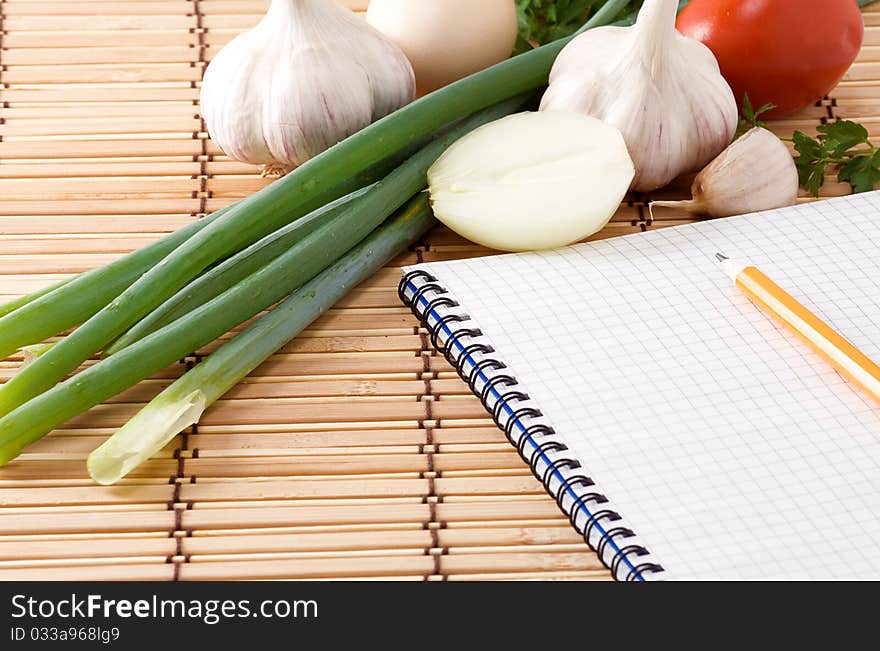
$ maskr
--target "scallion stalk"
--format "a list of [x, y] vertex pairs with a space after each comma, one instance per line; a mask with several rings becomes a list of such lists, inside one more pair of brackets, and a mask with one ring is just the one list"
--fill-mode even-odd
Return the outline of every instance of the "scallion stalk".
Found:
[[15, 304], [15, 309], [9, 310], [0, 319], [0, 358], [4, 358], [22, 347], [39, 342], [77, 325], [91, 317], [133, 283], [139, 277], [191, 237], [228, 211], [228, 207], [217, 211], [204, 219], [192, 223], [109, 264], [81, 274], [65, 282], [60, 283], [6, 305], [3, 310]]
[[[0, 319], [0, 357], [6, 356], [26, 345], [41, 341], [85, 321], [83, 325], [26, 368], [22, 369], [0, 388], [0, 415], [4, 414], [51, 387], [87, 359], [126, 331], [132, 314], [138, 314], [138, 319], [153, 310], [155, 298], [138, 303], [144, 292], [141, 282], [156, 275], [163, 276], [173, 266], [168, 263], [180, 250], [187, 249], [194, 258], [201, 253], [187, 248], [192, 241], [234, 211], [239, 203], [214, 213], [204, 220], [190, 224], [174, 233], [115, 262], [81, 275], [69, 283], [29, 303]], [[386, 172], [384, 166], [348, 178], [333, 189], [307, 201], [296, 211], [290, 213], [293, 222], [318, 208], [375, 180], [377, 172]], [[233, 247], [211, 260], [211, 264], [239, 251]], [[173, 284], [178, 289], [187, 283], [180, 280]], [[166, 296], [161, 292], [152, 296]]]
[[[0, 419], [0, 466], [15, 458], [26, 445], [40, 438], [61, 423], [122, 391], [209, 342], [272, 305], [329, 266], [364, 238], [411, 197], [421, 191], [426, 181], [427, 170], [449, 145], [473, 129], [520, 109], [527, 98], [518, 97], [484, 110], [462, 122], [426, 146], [345, 208], [339, 215], [302, 239], [280, 256], [219, 296], [183, 317], [20, 405]], [[63, 344], [62, 340], [9, 380], [4, 390], [55, 353]]]
[[[56, 335], [82, 323], [97, 313], [144, 274], [197, 233], [232, 209], [234, 205], [221, 209], [115, 261], [6, 304], [0, 308], [0, 359], [23, 347]], [[323, 196], [315, 203], [322, 205], [381, 179], [417, 149], [401, 151], [364, 172], [349, 179]]]
[[307, 283], [282, 303], [256, 321], [165, 389], [118, 431], [88, 456], [88, 470], [94, 481], [112, 485], [158, 451], [179, 432], [197, 422], [205, 409], [219, 398], [361, 282], [366, 279], [422, 235], [434, 221], [426, 194], [420, 193], [396, 215], [378, 228], [337, 262]]
[[8, 302], [0, 306], [0, 317], [4, 316], [54, 291], [78, 278], [79, 275], [64, 279], [30, 294], [21, 297]]
[[183, 316], [212, 299], [275, 259], [305, 235], [325, 221], [338, 215], [353, 201], [364, 195], [369, 187], [356, 191], [324, 206], [304, 219], [296, 221], [267, 236], [204, 273], [182, 289], [114, 342], [104, 352], [105, 357], [116, 353], [149, 334]]

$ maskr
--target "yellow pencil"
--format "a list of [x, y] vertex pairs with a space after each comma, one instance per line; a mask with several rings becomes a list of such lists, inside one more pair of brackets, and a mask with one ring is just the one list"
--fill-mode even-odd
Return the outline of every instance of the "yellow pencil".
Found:
[[717, 256], [722, 269], [748, 297], [760, 307], [783, 322], [802, 339], [827, 360], [843, 375], [880, 401], [880, 367], [848, 341], [755, 267], [732, 260], [718, 252]]

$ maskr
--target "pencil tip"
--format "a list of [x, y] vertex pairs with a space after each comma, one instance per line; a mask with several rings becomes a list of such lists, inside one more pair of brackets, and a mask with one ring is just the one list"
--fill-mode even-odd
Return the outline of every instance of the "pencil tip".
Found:
[[720, 263], [730, 258], [724, 255], [719, 252], [716, 253], [716, 257]]

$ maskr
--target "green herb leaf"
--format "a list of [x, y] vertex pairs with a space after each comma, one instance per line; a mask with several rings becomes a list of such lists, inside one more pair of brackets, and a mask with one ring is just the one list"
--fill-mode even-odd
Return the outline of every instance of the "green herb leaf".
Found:
[[867, 129], [860, 124], [847, 120], [839, 120], [834, 122], [818, 126], [817, 130], [826, 146], [834, 157], [839, 157], [858, 145], [870, 145]]
[[749, 97], [747, 91], [744, 95], [741, 114], [744, 119], [749, 122], [753, 122], [756, 118], [756, 115]]
[[843, 182], [849, 182], [854, 192], [858, 193], [871, 191], [876, 183], [880, 182], [880, 151], [876, 151], [870, 155], [866, 154], [855, 156], [839, 168], [838, 179]]
[[777, 107], [771, 103], [767, 103], [755, 110], [747, 93], [745, 93], [743, 98], [741, 116], [736, 135], [738, 137], [753, 128], [766, 127], [766, 123], [760, 120], [760, 116]]
[[534, 45], [542, 45], [574, 33], [586, 20], [590, 10], [595, 3], [595, 0], [516, 0], [519, 18], [519, 36], [516, 52], [521, 52], [529, 49]]
[[814, 196], [818, 196], [829, 168], [836, 169], [838, 174], [838, 180], [849, 183], [855, 193], [870, 191], [880, 180], [880, 150], [871, 143], [867, 129], [861, 124], [846, 119], [817, 126], [817, 138], [812, 138], [799, 131], [795, 131], [792, 141], [798, 155], [795, 159], [801, 185]]
[[802, 179], [801, 184], [812, 196], [819, 197], [819, 192], [824, 183], [827, 164], [823, 162], [815, 162], [804, 166], [804, 169], [799, 169], [799, 177]]
[[799, 177], [800, 185], [814, 196], [818, 196], [820, 189], [824, 183], [825, 172], [829, 162], [825, 148], [822, 142], [809, 136], [801, 131], [795, 131], [792, 138], [795, 149], [799, 155], [795, 158], [795, 162]]
[[824, 149], [822, 145], [818, 140], [814, 139], [800, 131], [795, 131], [792, 139], [796, 150], [804, 157], [815, 160], [823, 156]]
[[[518, 54], [533, 48], [573, 34], [585, 23], [589, 16], [606, 4], [607, 0], [516, 0], [519, 20], [519, 34], [514, 52]], [[634, 14], [642, 4], [642, 0], [631, 0], [615, 18], [622, 18]]]

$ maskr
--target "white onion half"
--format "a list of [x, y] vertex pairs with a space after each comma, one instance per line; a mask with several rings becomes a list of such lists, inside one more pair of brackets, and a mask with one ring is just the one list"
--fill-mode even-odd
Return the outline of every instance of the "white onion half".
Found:
[[572, 112], [543, 111], [511, 115], [477, 129], [454, 143], [429, 170], [428, 178], [431, 201], [436, 217], [454, 231], [473, 242], [498, 250], [521, 251], [554, 248], [576, 242], [600, 230], [612, 217], [632, 182], [634, 167], [621, 134], [617, 129], [589, 116]]

